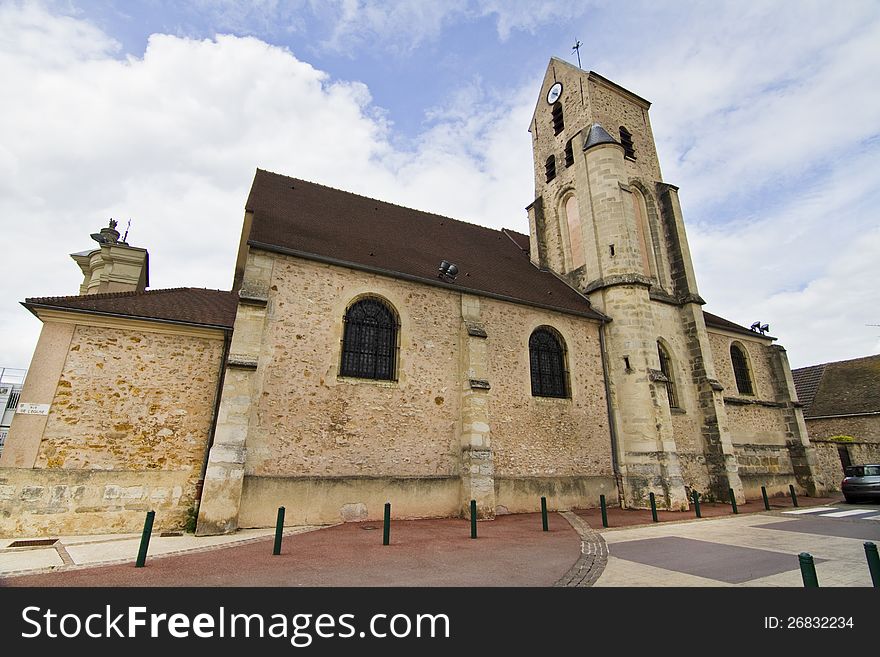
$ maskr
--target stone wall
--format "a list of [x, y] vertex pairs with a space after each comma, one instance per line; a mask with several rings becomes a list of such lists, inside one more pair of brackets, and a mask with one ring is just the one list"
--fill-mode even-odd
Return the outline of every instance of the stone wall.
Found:
[[[1, 468], [3, 505], [0, 520], [0, 534], [82, 533], [92, 531], [137, 531], [142, 525], [145, 510], [157, 510], [156, 529], [181, 528], [195, 500], [210, 431], [223, 347], [222, 333], [189, 336], [179, 331], [142, 330], [78, 324], [73, 332], [32, 468]], [[15, 441], [15, 423], [10, 437]]]
[[[270, 289], [267, 324], [264, 331], [254, 415], [248, 432], [246, 475], [267, 476], [449, 476], [458, 474], [459, 359], [460, 296], [454, 292], [278, 255], [274, 257], [273, 275]], [[365, 294], [382, 298], [396, 311], [400, 322], [396, 382], [338, 377], [345, 308]]]
[[[593, 490], [614, 491], [609, 433], [597, 323], [574, 316], [483, 298], [468, 301], [468, 311], [487, 334], [482, 347], [464, 359], [463, 298], [458, 292], [273, 254], [265, 324], [255, 380], [254, 407], [248, 432], [244, 484], [239, 521], [244, 526], [271, 523], [277, 505], [285, 505], [292, 513], [329, 522], [347, 519], [355, 511], [358, 518], [380, 519], [384, 502], [391, 501], [394, 517], [419, 517], [457, 514], [450, 497], [450, 481], [458, 487], [463, 470], [462, 395], [475, 373], [461, 369], [475, 367], [474, 354], [483, 352], [490, 389], [486, 391], [489, 445], [494, 457], [494, 476], [521, 484], [499, 485], [499, 506], [538, 509], [539, 499], [519, 499], [522, 481], [561, 480], [550, 485], [566, 509], [575, 504], [564, 478], [581, 479], [574, 488], [591, 492], [579, 505], [596, 505]], [[344, 312], [353, 301], [366, 296], [379, 297], [392, 307], [400, 319], [396, 381], [375, 381], [338, 376]], [[531, 396], [528, 339], [535, 327], [547, 325], [557, 330], [566, 342], [572, 399], [544, 399]], [[321, 489], [320, 500], [311, 494]]]
[[734, 444], [760, 444], [785, 445], [787, 427], [783, 408], [753, 404], [741, 404], [726, 402], [725, 407], [730, 427], [731, 437]]
[[197, 478], [203, 460], [211, 420], [222, 348], [222, 340], [140, 331], [111, 330], [79, 324], [76, 329], [51, 408], [35, 467], [52, 469], [179, 470], [194, 471]]
[[[715, 365], [716, 375], [719, 381], [724, 387], [724, 395], [735, 397], [740, 396], [759, 400], [776, 401], [776, 396], [771, 358], [771, 353], [765, 343], [754, 339], [750, 339], [748, 335], [737, 335], [718, 332], [709, 327], [709, 340]], [[744, 349], [747, 355], [753, 390], [752, 395], [742, 395], [738, 391], [730, 355], [730, 346], [735, 343]]]
[[811, 440], [826, 439], [835, 436], [850, 436], [860, 442], [870, 442], [880, 444], [880, 414], [875, 415], [834, 417], [818, 419], [805, 418], [808, 432]]
[[[481, 302], [484, 326], [488, 335], [490, 385], [489, 412], [496, 475], [504, 477], [612, 475], [610, 439], [597, 324], [577, 317], [488, 300]], [[540, 326], [550, 326], [563, 338], [569, 375], [570, 399], [531, 396], [531, 386], [528, 341], [533, 331]]]
[[880, 442], [852, 441], [833, 441], [820, 438], [810, 440], [815, 449], [816, 458], [820, 475], [828, 490], [841, 491], [840, 485], [844, 475], [843, 465], [840, 456], [839, 449], [843, 448], [847, 451], [851, 464], [873, 464], [880, 463]]

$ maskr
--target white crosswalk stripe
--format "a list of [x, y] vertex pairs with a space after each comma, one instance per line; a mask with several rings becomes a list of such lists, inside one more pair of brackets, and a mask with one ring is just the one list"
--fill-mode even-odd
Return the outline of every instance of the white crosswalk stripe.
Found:
[[819, 514], [823, 517], [830, 517], [837, 518], [853, 516], [862, 515], [875, 512], [875, 510], [873, 509], [862, 510], [859, 509], [840, 511], [833, 513], [825, 513]]
[[837, 507], [814, 507], [812, 508], [807, 508], [789, 511], [782, 512], [785, 514], [798, 515], [805, 514], [818, 513], [826, 511], [835, 511]]

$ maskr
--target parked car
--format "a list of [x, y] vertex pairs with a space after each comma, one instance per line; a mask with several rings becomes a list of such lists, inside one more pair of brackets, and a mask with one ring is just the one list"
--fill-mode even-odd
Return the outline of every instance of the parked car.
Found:
[[869, 464], [865, 465], [853, 465], [845, 468], [845, 477], [842, 482], [841, 488], [847, 502], [871, 501], [880, 502], [880, 464]]

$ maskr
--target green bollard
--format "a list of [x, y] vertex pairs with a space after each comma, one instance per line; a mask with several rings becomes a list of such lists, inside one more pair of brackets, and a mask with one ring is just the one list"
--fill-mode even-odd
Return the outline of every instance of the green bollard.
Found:
[[655, 496], [653, 492], [649, 492], [649, 497], [652, 514], [652, 521], [656, 523], [658, 520], [656, 505]]
[[798, 507], [799, 506], [797, 497], [794, 486], [791, 483], [789, 486], [792, 502], [794, 507]]
[[880, 556], [878, 556], [878, 547], [872, 542], [865, 542], [864, 547], [873, 585], [875, 588], [880, 587]]
[[732, 507], [733, 514], [738, 514], [738, 510], [734, 492], [732, 488], [729, 488], [729, 494]]
[[476, 540], [477, 536], [477, 506], [475, 500], [471, 500], [470, 504], [471, 526], [471, 538]]
[[765, 508], [765, 510], [769, 511], [770, 509], [770, 505], [767, 494], [766, 488], [767, 487], [763, 486], [761, 488], [763, 500]]
[[280, 506], [277, 511], [276, 527], [274, 544], [273, 555], [281, 555], [282, 540], [285, 512], [285, 507]]
[[155, 511], [150, 510], [146, 515], [139, 551], [136, 562], [135, 567], [144, 567], [146, 560], [150, 538], [155, 516]]
[[601, 511], [602, 523], [603, 527], [608, 528], [608, 524], [605, 494], [600, 495], [600, 507]]
[[390, 543], [390, 520], [391, 506], [390, 502], [386, 502], [384, 506], [384, 513], [383, 536], [383, 545], [388, 546]]
[[819, 586], [813, 558], [809, 553], [803, 552], [799, 554], [799, 561], [804, 587], [817, 587]]
[[692, 492], [692, 497], [695, 508], [696, 517], [701, 519], [701, 512], [699, 500], [699, 495], [698, 491], [694, 490]]
[[542, 527], [543, 531], [549, 531], [547, 510], [546, 497], [541, 496]]

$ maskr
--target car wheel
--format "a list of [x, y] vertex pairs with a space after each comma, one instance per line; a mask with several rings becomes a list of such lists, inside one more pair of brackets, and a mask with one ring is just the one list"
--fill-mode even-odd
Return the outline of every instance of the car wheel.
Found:
[[858, 500], [852, 496], [844, 495], [845, 499], [846, 502], [850, 504], [856, 504]]

